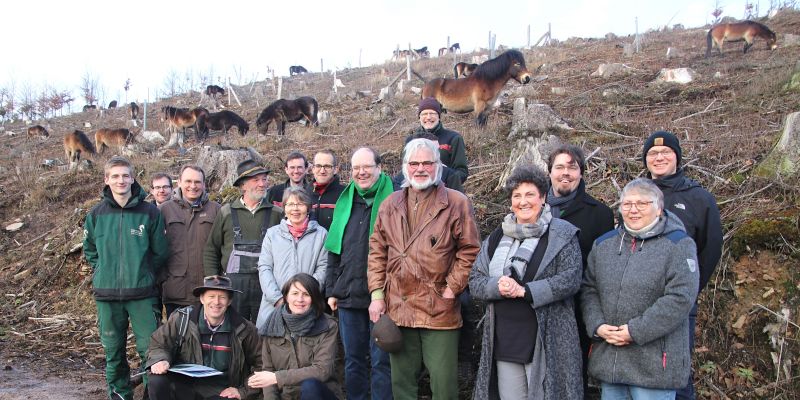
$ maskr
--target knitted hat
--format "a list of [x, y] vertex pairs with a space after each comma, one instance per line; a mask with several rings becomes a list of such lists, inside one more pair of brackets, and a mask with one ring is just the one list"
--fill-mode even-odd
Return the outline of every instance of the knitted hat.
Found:
[[656, 131], [649, 136], [644, 143], [642, 156], [642, 160], [645, 167], [647, 167], [646, 156], [648, 151], [654, 146], [665, 146], [671, 148], [676, 153], [677, 159], [677, 166], [680, 166], [682, 157], [682, 153], [678, 137], [671, 132], [663, 131]]
[[425, 110], [431, 110], [436, 111], [439, 115], [442, 112], [440, 103], [436, 99], [432, 97], [428, 97], [421, 100], [418, 107], [418, 115]]

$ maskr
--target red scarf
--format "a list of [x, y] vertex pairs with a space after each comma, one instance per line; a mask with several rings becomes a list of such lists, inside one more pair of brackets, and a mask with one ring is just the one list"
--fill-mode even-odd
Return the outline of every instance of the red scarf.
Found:
[[324, 193], [326, 189], [332, 181], [332, 180], [325, 184], [320, 184], [316, 182], [313, 183], [314, 187], [313, 191], [320, 195]]
[[309, 223], [309, 219], [307, 216], [304, 221], [297, 227], [293, 226], [291, 222], [287, 220], [287, 225], [290, 233], [295, 239], [299, 239], [307, 229]]

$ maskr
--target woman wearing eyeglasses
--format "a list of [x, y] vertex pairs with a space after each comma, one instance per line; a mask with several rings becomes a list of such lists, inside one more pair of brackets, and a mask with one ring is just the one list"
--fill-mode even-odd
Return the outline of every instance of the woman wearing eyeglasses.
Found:
[[281, 223], [268, 229], [263, 241], [258, 263], [260, 285], [263, 294], [256, 325], [261, 334], [270, 314], [283, 303], [281, 288], [291, 277], [299, 273], [305, 273], [314, 277], [320, 284], [324, 283], [327, 266], [328, 253], [324, 246], [328, 230], [309, 218], [311, 207], [311, 196], [305, 188], [286, 187], [282, 199], [285, 215]]
[[623, 224], [597, 239], [588, 257], [588, 264], [581, 291], [582, 310], [588, 335], [594, 339], [589, 355], [589, 375], [601, 381], [601, 399], [675, 399], [676, 389], [685, 387], [691, 368], [687, 319], [698, 290], [699, 276], [695, 244], [676, 215], [664, 209], [663, 193], [649, 179], [639, 178], [626, 185], [621, 195], [620, 208]]

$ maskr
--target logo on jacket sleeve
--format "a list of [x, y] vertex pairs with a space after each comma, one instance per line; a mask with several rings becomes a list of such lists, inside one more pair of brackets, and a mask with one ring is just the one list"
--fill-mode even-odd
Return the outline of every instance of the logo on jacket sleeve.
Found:
[[696, 270], [696, 262], [695, 260], [690, 258], [691, 259], [686, 259], [689, 269], [690, 272], [694, 273]]
[[447, 151], [450, 151], [452, 148], [450, 144], [443, 143], [439, 145], [439, 149]]
[[137, 236], [142, 237], [144, 234], [145, 225], [141, 224], [140, 224], [137, 231], [137, 229], [131, 229], [130, 232], [132, 236]]
[[674, 206], [674, 208], [682, 210], [686, 210], [686, 206], [682, 203], [675, 203]]

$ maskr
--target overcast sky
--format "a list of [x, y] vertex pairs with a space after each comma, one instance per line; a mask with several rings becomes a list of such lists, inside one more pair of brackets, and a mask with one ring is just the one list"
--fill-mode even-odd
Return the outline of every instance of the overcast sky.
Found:
[[[235, 83], [238, 75], [243, 83], [267, 77], [267, 66], [275, 69], [277, 75], [288, 75], [289, 65], [304, 65], [310, 72], [319, 71], [322, 58], [326, 70], [353, 67], [364, 66], [385, 61], [397, 46], [427, 47], [434, 53], [446, 44], [448, 36], [466, 51], [487, 46], [489, 30], [496, 35], [496, 44], [517, 47], [527, 45], [527, 26], [531, 25], [531, 40], [535, 42], [551, 22], [553, 37], [562, 40], [571, 37], [600, 37], [611, 31], [619, 36], [633, 33], [637, 16], [640, 32], [659, 26], [681, 23], [688, 27], [702, 26], [710, 20], [715, 0], [598, 0], [440, 1], [436, 0], [370, 1], [282, 1], [196, 0], [78, 1], [12, 0], [3, 5], [4, 54], [0, 57], [0, 88], [15, 84], [18, 93], [26, 84], [38, 91], [46, 84], [61, 90], [77, 90], [84, 75], [88, 73], [99, 78], [103, 91], [102, 103], [125, 100], [124, 83], [129, 78], [133, 84], [127, 100], [143, 101], [149, 91], [151, 99], [164, 91], [166, 77], [172, 72], [182, 78], [193, 75], [195, 86], [199, 88], [199, 76], [228, 77]], [[718, 0], [727, 14], [741, 19], [746, 0]], [[766, 10], [769, 0], [761, 0], [762, 15]], [[84, 99], [77, 99], [73, 108], [82, 106]]]

